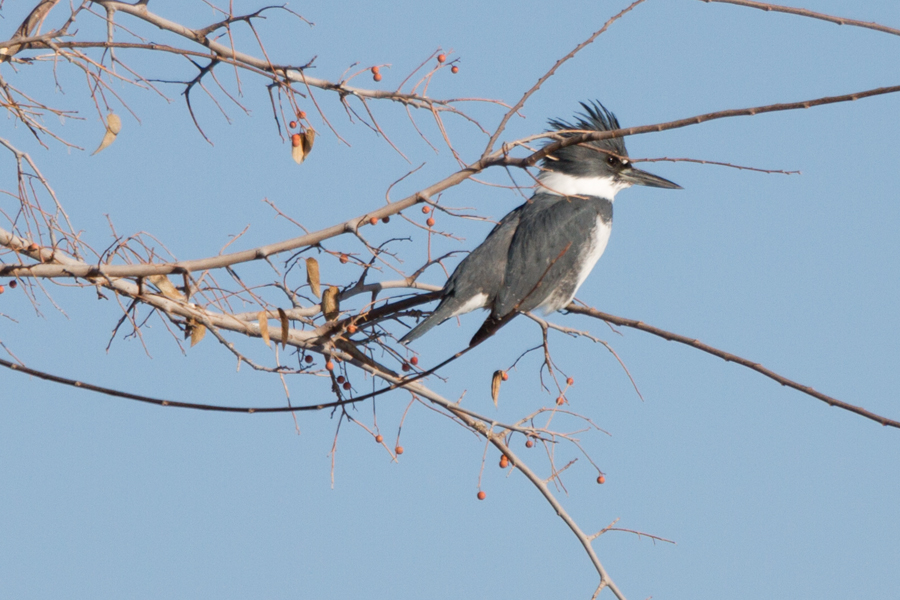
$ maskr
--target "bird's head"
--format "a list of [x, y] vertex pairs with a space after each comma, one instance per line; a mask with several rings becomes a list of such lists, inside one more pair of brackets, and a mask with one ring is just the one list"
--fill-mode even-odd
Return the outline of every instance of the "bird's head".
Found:
[[[603, 197], [613, 201], [616, 192], [632, 185], [640, 185], [671, 189], [682, 189], [678, 184], [633, 167], [628, 157], [623, 138], [617, 137], [568, 146], [556, 151], [541, 161], [541, 172], [538, 176], [544, 191], [566, 195], [582, 195]], [[576, 114], [576, 121], [572, 123], [555, 119], [549, 122], [552, 131], [578, 130], [583, 131], [612, 131], [620, 128], [617, 118], [597, 101], [581, 104], [585, 112]], [[561, 133], [562, 138], [570, 137], [578, 134], [572, 133]]]

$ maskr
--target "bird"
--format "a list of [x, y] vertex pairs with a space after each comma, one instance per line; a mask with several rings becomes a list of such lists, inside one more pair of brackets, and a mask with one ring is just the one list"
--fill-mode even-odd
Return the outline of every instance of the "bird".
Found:
[[[683, 189], [678, 184], [634, 167], [629, 161], [623, 138], [616, 137], [567, 146], [554, 151], [540, 161], [536, 189], [530, 199], [504, 216], [483, 241], [460, 262], [440, 292], [440, 302], [433, 312], [400, 339], [404, 345], [418, 338], [443, 321], [481, 308], [490, 309], [490, 314], [470, 341], [470, 347], [481, 343], [518, 314], [536, 310], [549, 314], [568, 306], [606, 248], [611, 232], [614, 199], [618, 191], [634, 185], [671, 189]], [[617, 118], [598, 101], [579, 103], [584, 111], [576, 114], [574, 123], [556, 119], [549, 120], [550, 132], [557, 132], [556, 139], [579, 135], [571, 131], [612, 131], [620, 128]]]

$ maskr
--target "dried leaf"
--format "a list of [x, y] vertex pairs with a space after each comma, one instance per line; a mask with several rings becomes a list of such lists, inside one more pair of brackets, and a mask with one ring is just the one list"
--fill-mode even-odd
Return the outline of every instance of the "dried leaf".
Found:
[[199, 343], [204, 337], [206, 333], [206, 326], [191, 319], [187, 319], [187, 326], [190, 333], [191, 343], [191, 347], [192, 347]]
[[319, 266], [317, 260], [314, 258], [306, 258], [307, 280], [310, 286], [311, 292], [317, 297], [321, 297], [320, 279]]
[[165, 296], [171, 299], [182, 300], [184, 299], [184, 295], [178, 290], [165, 274], [149, 275], [146, 279], [152, 284]]
[[496, 408], [498, 405], [498, 401], [500, 388], [502, 380], [503, 371], [498, 370], [493, 373], [491, 388], [491, 393], [492, 399]]
[[258, 323], [261, 336], [267, 346], [271, 347], [267, 316], [266, 311], [260, 311], [258, 315]]
[[315, 135], [315, 131], [310, 128], [301, 133], [294, 134], [292, 137], [292, 157], [297, 164], [302, 164], [311, 151], [314, 143]]
[[283, 350], [286, 346], [286, 343], [288, 339], [290, 328], [290, 323], [288, 317], [286, 313], [281, 307], [277, 309], [281, 323], [281, 338]]
[[340, 310], [338, 297], [339, 293], [339, 289], [335, 286], [330, 286], [325, 292], [322, 298], [322, 311], [327, 320], [330, 321], [335, 320], [339, 315]]
[[195, 346], [198, 343], [202, 340], [206, 333], [206, 328], [203, 324], [198, 324], [192, 329], [191, 336], [191, 347]]
[[[305, 154], [303, 150], [302, 145], [293, 145], [291, 150], [293, 159], [297, 164], [301, 164], [305, 158]], [[298, 133], [294, 135], [299, 135]]]
[[110, 145], [115, 141], [116, 137], [121, 130], [122, 125], [120, 117], [114, 113], [110, 113], [107, 118], [106, 130], [103, 138], [99, 146], [91, 155], [95, 155]]

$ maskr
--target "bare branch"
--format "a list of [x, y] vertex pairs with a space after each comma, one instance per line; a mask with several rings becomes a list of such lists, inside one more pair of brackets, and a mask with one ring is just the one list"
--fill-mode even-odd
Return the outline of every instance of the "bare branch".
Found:
[[623, 318], [572, 303], [564, 309], [569, 312], [593, 317], [617, 325], [641, 330], [663, 338], [667, 340], [684, 344], [755, 371], [785, 386], [790, 387], [828, 404], [859, 415], [889, 427], [900, 428], [900, 421], [893, 420], [873, 413], [863, 408], [842, 401], [817, 391], [812, 388], [789, 379], [755, 362], [710, 346], [695, 339], [658, 328], [636, 320]]
[[872, 22], [867, 22], [824, 14], [800, 8], [796, 8], [767, 3], [752, 1], [754, 0], [699, 0], [706, 3], [716, 3], [729, 4], [757, 9], [769, 12], [778, 12], [831, 22], [840, 25], [846, 25], [871, 29], [877, 31], [894, 35], [900, 35], [900, 30]]

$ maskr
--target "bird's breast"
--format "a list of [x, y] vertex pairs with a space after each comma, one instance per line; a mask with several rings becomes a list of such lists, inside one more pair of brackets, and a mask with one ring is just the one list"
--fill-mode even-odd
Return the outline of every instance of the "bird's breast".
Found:
[[592, 232], [589, 248], [584, 252], [584, 258], [580, 262], [576, 282], [575, 289], [572, 294], [573, 298], [576, 291], [583, 283], [605, 250], [611, 235], [611, 220], [607, 220], [603, 214], [597, 216], [595, 226]]
[[584, 282], [605, 250], [611, 234], [611, 215], [601, 211], [596, 217], [594, 226], [587, 238], [579, 247], [573, 249], [578, 255], [572, 269], [560, 282], [556, 288], [538, 308], [548, 314], [560, 310], [570, 303], [580, 287]]

